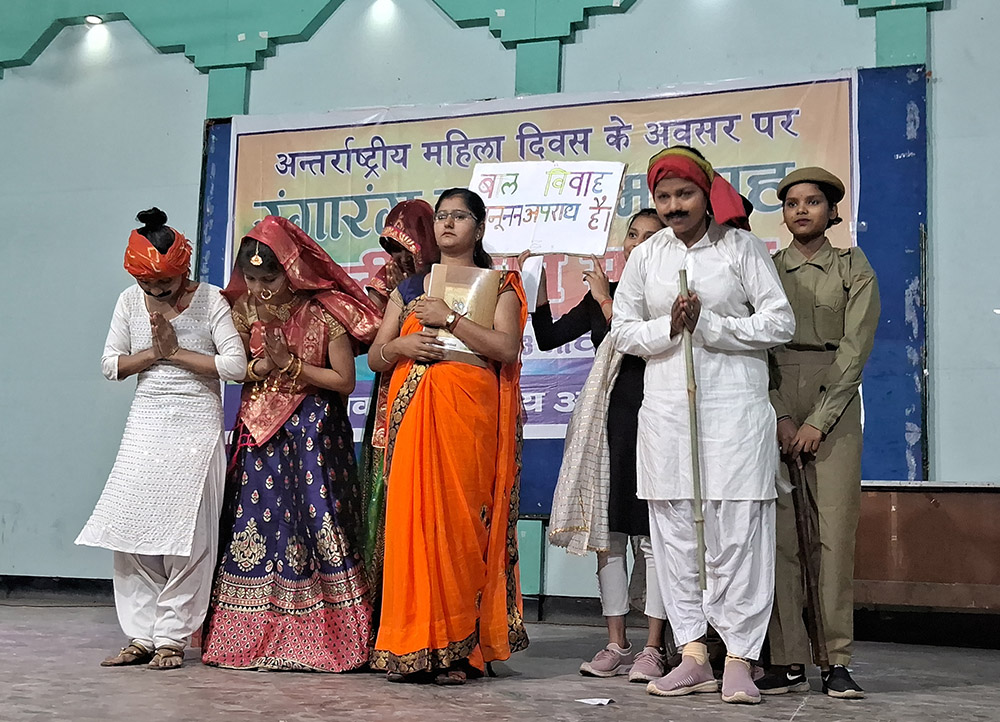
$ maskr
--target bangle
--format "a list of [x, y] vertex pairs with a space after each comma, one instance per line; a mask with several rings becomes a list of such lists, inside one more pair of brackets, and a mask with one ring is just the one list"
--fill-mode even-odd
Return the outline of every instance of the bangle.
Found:
[[301, 358], [294, 358], [297, 363], [294, 372], [291, 373], [290, 376], [291, 381], [296, 381], [302, 371], [304, 364]]
[[283, 374], [287, 373], [292, 367], [297, 359], [294, 354], [290, 354], [290, 359], [288, 363], [283, 367], [279, 369], [279, 372]]
[[[600, 302], [600, 307], [603, 313], [605, 308], [605, 304], [613, 304], [613, 299], [607, 298]], [[607, 323], [609, 326], [613, 317], [613, 309], [611, 309], [607, 317]]]
[[384, 353], [384, 349], [387, 344], [382, 344], [379, 348], [379, 354], [381, 359], [386, 365], [391, 366], [394, 364], [391, 362], [385, 357]]
[[260, 375], [255, 371], [254, 366], [257, 361], [261, 359], [258, 358], [252, 358], [247, 366], [247, 377], [251, 380], [257, 382], [264, 380], [265, 377]]

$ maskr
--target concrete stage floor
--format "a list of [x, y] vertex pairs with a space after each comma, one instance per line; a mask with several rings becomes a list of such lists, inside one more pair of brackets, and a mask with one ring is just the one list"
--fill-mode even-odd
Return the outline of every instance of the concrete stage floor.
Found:
[[[450, 688], [388, 684], [382, 676], [366, 673], [342, 675], [241, 672], [203, 667], [191, 650], [183, 669], [161, 673], [140, 668], [102, 669], [97, 662], [124, 644], [111, 607], [2, 606], [0, 610], [0, 721], [6, 722], [51, 722], [55, 720], [129, 722], [150, 720], [232, 722], [301, 722], [347, 720], [430, 720], [434, 722], [506, 720], [597, 720], [721, 722], [741, 720], [902, 722], [1000, 720], [1000, 651], [859, 642], [853, 672], [870, 697], [859, 701], [832, 700], [817, 692], [768, 698], [758, 707], [726, 705], [715, 695], [665, 699], [646, 695], [643, 685], [627, 683], [624, 677], [607, 680], [583, 678], [577, 672], [579, 664], [603, 644], [601, 628], [534, 623], [530, 628], [531, 647], [497, 668], [500, 677]], [[591, 707], [574, 700], [609, 696], [615, 702], [607, 707]]]

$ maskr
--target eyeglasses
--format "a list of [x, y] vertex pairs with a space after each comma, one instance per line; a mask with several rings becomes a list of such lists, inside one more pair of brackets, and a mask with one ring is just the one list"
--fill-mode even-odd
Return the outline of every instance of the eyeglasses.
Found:
[[450, 217], [454, 222], [459, 223], [474, 219], [475, 218], [473, 214], [469, 212], [460, 210], [454, 210], [435, 213], [434, 218], [435, 222], [446, 222]]

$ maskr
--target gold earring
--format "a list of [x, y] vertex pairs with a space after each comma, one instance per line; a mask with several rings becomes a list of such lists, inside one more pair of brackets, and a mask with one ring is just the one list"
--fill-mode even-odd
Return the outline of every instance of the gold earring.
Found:
[[258, 267], [262, 265], [263, 261], [259, 253], [259, 239], [256, 244], [255, 251], [254, 255], [250, 258], [250, 262], [252, 266]]

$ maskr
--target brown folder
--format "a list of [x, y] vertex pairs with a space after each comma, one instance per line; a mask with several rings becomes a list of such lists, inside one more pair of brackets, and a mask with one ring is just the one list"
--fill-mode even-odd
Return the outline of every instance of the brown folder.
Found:
[[[486, 328], [492, 329], [500, 285], [504, 271], [469, 267], [434, 264], [431, 269], [428, 292], [429, 297], [441, 298], [455, 312]], [[444, 360], [459, 361], [482, 367], [487, 367], [487, 359], [475, 353], [446, 329], [438, 329], [438, 337], [443, 341], [445, 348]]]

